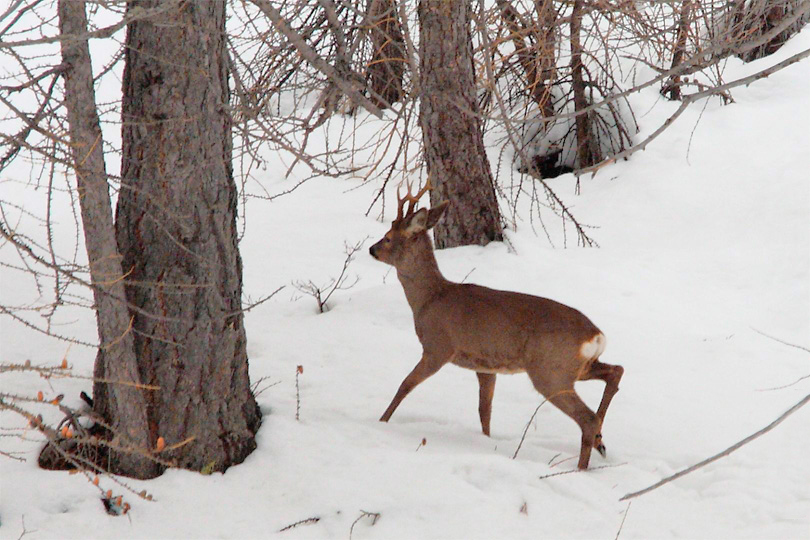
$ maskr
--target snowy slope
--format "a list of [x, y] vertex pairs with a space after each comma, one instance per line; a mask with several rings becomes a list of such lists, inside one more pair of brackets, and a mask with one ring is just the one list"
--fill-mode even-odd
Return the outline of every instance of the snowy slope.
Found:
[[[764, 426], [810, 391], [810, 379], [776, 391], [810, 372], [810, 353], [766, 338], [760, 332], [806, 347], [810, 345], [810, 192], [806, 155], [810, 149], [810, 69], [803, 62], [734, 93], [736, 104], [721, 108], [715, 101], [693, 107], [645, 151], [582, 180], [582, 195], [574, 195], [571, 176], [551, 181], [581, 221], [595, 226], [600, 249], [553, 249], [525, 223], [507, 234], [511, 243], [446, 250], [436, 255], [446, 277], [550, 297], [582, 310], [607, 334], [609, 344], [602, 360], [623, 365], [626, 373], [603, 428], [608, 457], [592, 456], [591, 467], [612, 467], [540, 479], [546, 475], [573, 469], [580, 442], [577, 425], [548, 404], [540, 409], [516, 459], [512, 459], [528, 421], [541, 399], [524, 375], [500, 376], [496, 385], [491, 439], [481, 435], [477, 415], [477, 381], [472, 372], [449, 366], [417, 388], [402, 404], [388, 425], [376, 421], [421, 353], [410, 313], [394, 271], [369, 257], [366, 250], [389, 226], [364, 215], [376, 187], [349, 180], [315, 179], [274, 202], [254, 200], [247, 205], [247, 232], [242, 245], [246, 294], [255, 299], [285, 284], [287, 288], [246, 316], [252, 380], [268, 377], [258, 398], [265, 415], [256, 450], [243, 465], [210, 477], [176, 469], [151, 482], [127, 482], [137, 491], [148, 488], [156, 502], [127, 497], [133, 506], [129, 519], [106, 516], [96, 493], [80, 476], [39, 471], [34, 463], [38, 444], [3, 438], [3, 451], [28, 451], [27, 464], [2, 458], [1, 538], [17, 538], [26, 529], [28, 538], [246, 538], [270, 536], [298, 520], [321, 518], [277, 534], [281, 538], [346, 538], [362, 510], [381, 514], [374, 526], [368, 516], [355, 523], [352, 538], [614, 538], [621, 527], [621, 538], [810, 538], [810, 408], [801, 409], [773, 431], [725, 459], [627, 504], [618, 499], [723, 449]], [[67, 349], [4, 318], [3, 360], [59, 361]], [[369, 238], [348, 269], [355, 286], [335, 293], [328, 313], [317, 314], [314, 300], [288, 285], [296, 279], [324, 283], [340, 274], [345, 245]], [[644, 138], [677, 108], [650, 89], [633, 100]], [[807, 29], [765, 63], [730, 63], [725, 79], [740, 77], [810, 46]], [[77, 372], [90, 374], [94, 351], [74, 346], [67, 355]], [[47, 382], [3, 375], [2, 385], [34, 393]], [[280, 192], [296, 183], [279, 169], [264, 176], [263, 184]], [[92, 337], [94, 323], [82, 312], [66, 332]], [[577, 389], [594, 408], [602, 392], [602, 382], [587, 382]], [[75, 406], [82, 381], [53, 381]], [[24, 285], [3, 274], [3, 302]], [[300, 377], [300, 421], [296, 421], [296, 368], [305, 368]], [[2, 427], [18, 425], [15, 419], [3, 417]], [[122, 491], [105, 478], [102, 487]]]

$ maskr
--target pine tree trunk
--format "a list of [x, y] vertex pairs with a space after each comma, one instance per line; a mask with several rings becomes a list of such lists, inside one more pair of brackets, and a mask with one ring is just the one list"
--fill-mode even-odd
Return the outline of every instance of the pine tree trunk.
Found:
[[[68, 119], [70, 140], [78, 188], [80, 209], [91, 278], [100, 344], [94, 370], [94, 409], [111, 429], [112, 446], [134, 448], [144, 452], [151, 448], [147, 422], [147, 396], [136, 386], [140, 381], [129, 312], [127, 308], [120, 257], [117, 251], [111, 204], [104, 161], [103, 144], [95, 100], [89, 48], [86, 40], [66, 40], [61, 42], [62, 58], [67, 67], [65, 77], [65, 103]], [[104, 463], [111, 472], [141, 478], [155, 477], [161, 470], [154, 462], [134, 453], [121, 453], [110, 450]], [[88, 32], [84, 1], [60, 0], [58, 4], [60, 31], [63, 35], [84, 35]], [[59, 453], [47, 446], [40, 455], [40, 465], [46, 468], [62, 468], [56, 464], [63, 463]]]
[[420, 30], [420, 78], [421, 88], [420, 121], [428, 173], [434, 188], [431, 193], [432, 205], [448, 199], [451, 203], [444, 217], [433, 230], [437, 248], [475, 244], [484, 245], [493, 240], [503, 240], [493, 179], [484, 145], [478, 110], [470, 31], [469, 2], [461, 0], [421, 0], [418, 11]]
[[[150, 436], [164, 438], [167, 445], [190, 441], [165, 456], [183, 467], [195, 470], [220, 471], [243, 460], [256, 446], [254, 436], [262, 420], [249, 383], [245, 333], [241, 311], [242, 275], [236, 228], [237, 194], [232, 172], [232, 148], [225, 27], [225, 0], [207, 0], [203, 2], [184, 2], [157, 20], [139, 20], [128, 24], [123, 89], [123, 144], [122, 185], [117, 208], [116, 233], [128, 282], [127, 293], [130, 302], [141, 309], [134, 316], [135, 344], [142, 381], [161, 387], [150, 395]], [[137, 5], [150, 8], [168, 0], [129, 2], [128, 10]]]
[[403, 79], [405, 64], [405, 45], [400, 22], [398, 16], [396, 0], [367, 0], [367, 6], [370, 28], [369, 33], [374, 52], [367, 70], [371, 90], [380, 96], [381, 100], [372, 96], [372, 101], [381, 108], [387, 107], [403, 98]]

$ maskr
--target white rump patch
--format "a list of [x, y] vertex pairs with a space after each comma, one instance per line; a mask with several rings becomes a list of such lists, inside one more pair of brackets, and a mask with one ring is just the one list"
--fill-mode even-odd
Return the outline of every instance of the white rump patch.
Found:
[[606, 337], [601, 333], [599, 333], [590, 340], [582, 344], [580, 351], [581, 358], [589, 359], [597, 358], [604, 352], [606, 345]]

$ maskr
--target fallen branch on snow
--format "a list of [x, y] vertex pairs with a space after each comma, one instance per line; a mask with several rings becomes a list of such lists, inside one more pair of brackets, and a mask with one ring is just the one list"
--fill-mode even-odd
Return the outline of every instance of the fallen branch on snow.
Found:
[[767, 426], [719, 453], [712, 456], [696, 464], [665, 478], [654, 484], [641, 490], [624, 495], [619, 501], [627, 500], [647, 493], [696, 470], [723, 457], [727, 456], [736, 450], [774, 428], [785, 419], [807, 403], [810, 399], [810, 393]]

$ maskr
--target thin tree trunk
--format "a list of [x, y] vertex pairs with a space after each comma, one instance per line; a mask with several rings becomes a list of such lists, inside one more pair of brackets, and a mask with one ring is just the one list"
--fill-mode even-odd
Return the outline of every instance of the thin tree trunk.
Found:
[[421, 90], [420, 121], [428, 173], [434, 188], [431, 194], [432, 205], [448, 199], [452, 203], [444, 217], [433, 230], [437, 248], [474, 244], [484, 245], [491, 241], [503, 239], [493, 179], [484, 145], [477, 104], [470, 29], [469, 2], [461, 0], [422, 0], [419, 5]]
[[[250, 389], [245, 333], [241, 311], [242, 273], [236, 228], [237, 194], [232, 171], [232, 148], [225, 26], [225, 0], [207, 0], [203, 2], [182, 2], [159, 20], [139, 20], [128, 25], [123, 86], [123, 141], [122, 186], [118, 201], [116, 227], [118, 243], [128, 277], [127, 294], [130, 302], [153, 316], [138, 314], [134, 317], [135, 343], [142, 380], [160, 387], [150, 402], [150, 427], [152, 437], [162, 436], [168, 445], [189, 441], [166, 456], [179, 466], [195, 470], [220, 471], [240, 462], [256, 447], [255, 434], [262, 418]], [[171, 0], [129, 2], [128, 7], [152, 7]]]
[[[575, 111], [579, 112], [587, 108], [589, 104], [586, 95], [582, 60], [581, 29], [583, 4], [583, 0], [575, 0], [572, 8], [570, 27], [571, 35], [570, 39], [571, 55], [572, 87], [574, 98]], [[578, 168], [588, 167], [602, 161], [601, 151], [593, 135], [591, 112], [576, 115], [577, 152]]]
[[[685, 54], [688, 31], [691, 20], [691, 0], [683, 0], [681, 8], [679, 22], [671, 69], [674, 69], [682, 63]], [[680, 75], [672, 75], [664, 85], [661, 90], [661, 94], [666, 96], [671, 100], [680, 100], [682, 95], [680, 86], [681, 80]]]
[[405, 44], [397, 9], [396, 0], [368, 0], [367, 8], [369, 17], [370, 31], [370, 37], [374, 52], [367, 70], [370, 87], [382, 100], [371, 98], [380, 108], [388, 107], [392, 104], [401, 100], [403, 96], [403, 80], [405, 64]]
[[[61, 44], [63, 61], [68, 67], [65, 74], [65, 97], [72, 153], [79, 195], [79, 202], [94, 298], [100, 344], [94, 369], [94, 409], [113, 429], [113, 445], [133, 447], [145, 452], [149, 447], [146, 395], [135, 386], [140, 383], [130, 315], [127, 309], [120, 255], [117, 251], [111, 204], [104, 161], [103, 144], [95, 100], [88, 42], [84, 40], [63, 40]], [[160, 471], [159, 467], [142, 455], [109, 451], [108, 457], [110, 472], [141, 478], [155, 477]], [[62, 35], [83, 35], [87, 33], [85, 2], [78, 0], [60, 0], [58, 4], [60, 31]]]
[[[537, 13], [536, 20], [526, 24], [512, 4], [507, 0], [496, 0], [503, 19], [510, 31], [510, 38], [514, 45], [519, 62], [523, 68], [526, 79], [528, 92], [531, 98], [537, 105], [543, 117], [550, 117], [554, 115], [554, 109], [551, 97], [551, 83], [554, 77], [554, 35], [553, 31], [554, 13], [551, 0], [536, 0], [535, 5]], [[536, 45], [527, 44], [523, 37], [530, 33], [534, 34], [537, 39]]]
[[555, 54], [556, 44], [555, 30], [557, 26], [557, 17], [553, 0], [534, 0], [536, 15], [537, 53], [538, 79], [544, 82], [544, 91], [542, 101], [540, 105], [545, 117], [553, 116], [556, 112], [552, 101], [551, 88], [556, 78], [556, 58]]

